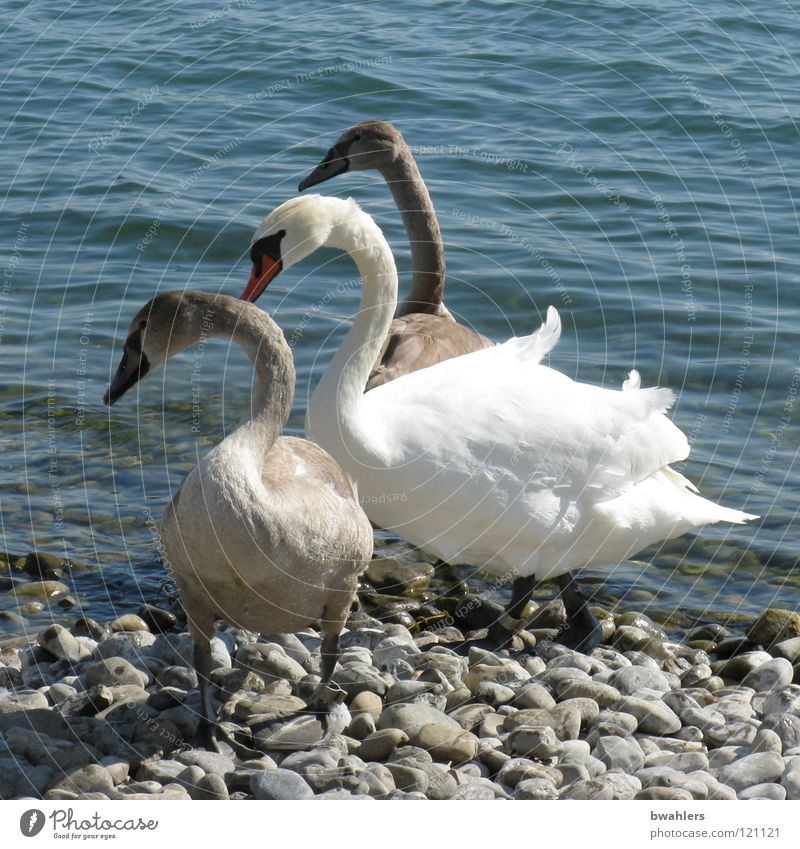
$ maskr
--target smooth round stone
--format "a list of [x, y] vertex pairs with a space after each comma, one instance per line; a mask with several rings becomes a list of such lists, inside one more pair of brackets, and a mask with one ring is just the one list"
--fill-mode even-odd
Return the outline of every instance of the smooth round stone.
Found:
[[800, 636], [800, 613], [789, 610], [772, 608], [764, 611], [748, 629], [747, 636], [752, 642], [768, 647], [788, 639]]
[[709, 757], [703, 752], [672, 752], [663, 751], [646, 756], [645, 762], [646, 766], [666, 766], [681, 772], [686, 773], [701, 770], [705, 771], [709, 769]]
[[58, 705], [76, 696], [77, 694], [77, 689], [70, 685], [62, 683], [57, 683], [50, 686], [47, 691], [47, 697], [53, 705]]
[[303, 679], [307, 673], [301, 664], [287, 655], [281, 646], [274, 644], [250, 643], [239, 648], [236, 654], [236, 659], [238, 663], [264, 677], [267, 682], [282, 679], [295, 683]]
[[527, 758], [512, 758], [505, 762], [497, 773], [497, 782], [510, 787], [515, 787], [522, 781], [533, 779], [543, 779], [557, 788], [561, 786], [563, 781], [563, 775], [557, 768], [537, 763]]
[[177, 625], [177, 617], [171, 612], [153, 605], [145, 604], [138, 609], [138, 615], [145, 623], [150, 631], [158, 633], [163, 633], [171, 630]]
[[156, 680], [161, 686], [168, 687], [176, 687], [187, 691], [194, 689], [198, 686], [197, 674], [195, 670], [186, 667], [178, 666], [167, 666], [157, 672], [156, 676]]
[[414, 655], [420, 654], [420, 649], [414, 642], [398, 636], [390, 636], [378, 643], [372, 653], [372, 664], [379, 669], [386, 669], [399, 660], [407, 660]]
[[83, 636], [91, 638], [98, 641], [103, 639], [108, 633], [107, 629], [102, 625], [90, 617], [81, 616], [74, 622], [70, 628], [71, 633], [77, 637]]
[[638, 723], [638, 730], [643, 733], [664, 736], [676, 733], [681, 727], [681, 719], [663, 702], [654, 702], [632, 696], [622, 696], [614, 706], [616, 710], [636, 716]]
[[370, 691], [364, 691], [357, 694], [352, 700], [350, 704], [350, 711], [352, 716], [356, 717], [361, 714], [365, 713], [371, 715], [373, 719], [377, 721], [380, 716], [383, 709], [383, 702], [380, 696]]
[[112, 632], [122, 632], [149, 631], [149, 627], [142, 617], [135, 614], [125, 614], [112, 621], [109, 625]]
[[778, 642], [770, 648], [770, 652], [775, 656], [784, 658], [788, 660], [792, 663], [800, 662], [800, 636]]
[[786, 791], [786, 798], [790, 800], [800, 800], [800, 756], [796, 756], [788, 759], [780, 782]]
[[703, 739], [710, 748], [726, 745], [730, 745], [750, 747], [754, 741], [757, 730], [753, 724], [747, 721], [731, 722], [720, 728], [710, 729], [704, 732]]
[[586, 698], [590, 699], [601, 708], [606, 708], [617, 702], [621, 695], [620, 691], [612, 686], [589, 679], [558, 682], [555, 686], [559, 699]]
[[30, 689], [32, 690], [19, 690], [8, 694], [0, 703], [6, 705], [12, 710], [23, 710], [46, 709], [50, 707], [49, 701], [45, 693]]
[[563, 744], [557, 737], [555, 732], [551, 727], [545, 726], [535, 727], [519, 726], [508, 734], [506, 747], [509, 754], [522, 755], [540, 760], [548, 760], [560, 754], [563, 749]]
[[72, 634], [65, 628], [58, 624], [53, 624], [39, 633], [37, 637], [38, 644], [57, 658], [66, 660], [73, 663], [86, 659], [91, 656], [91, 652]]
[[687, 687], [694, 687], [709, 681], [713, 678], [711, 666], [707, 664], [697, 664], [683, 673], [680, 678], [681, 685]]
[[640, 791], [642, 787], [641, 782], [633, 775], [626, 774], [621, 772], [607, 772], [602, 775], [598, 776], [597, 780], [611, 788], [613, 794], [613, 798], [617, 800], [631, 800], [635, 798], [636, 793]]
[[427, 773], [421, 769], [402, 763], [387, 763], [387, 768], [391, 773], [395, 783], [396, 788], [408, 792], [418, 792], [424, 795], [428, 789], [429, 781]]
[[15, 597], [28, 599], [41, 602], [52, 601], [56, 600], [61, 597], [68, 596], [70, 592], [69, 588], [63, 583], [56, 581], [45, 580], [47, 581], [33, 581], [22, 584], [17, 584], [14, 588], [14, 593]]
[[85, 679], [88, 687], [103, 685], [110, 687], [129, 684], [146, 687], [150, 677], [145, 673], [137, 669], [128, 661], [120, 657], [112, 657], [100, 660], [87, 667], [85, 674]]
[[252, 794], [256, 800], [290, 800], [310, 798], [314, 795], [312, 790], [306, 781], [298, 774], [289, 770], [278, 768], [255, 773], [250, 780], [250, 786]]
[[760, 728], [756, 734], [751, 749], [752, 753], [767, 752], [774, 752], [781, 754], [783, 750], [782, 740], [775, 731], [767, 728]]
[[598, 739], [593, 754], [606, 765], [607, 769], [617, 769], [627, 773], [633, 773], [643, 767], [645, 762], [645, 757], [639, 744], [633, 739], [616, 736], [605, 736]]
[[588, 724], [590, 730], [606, 725], [620, 727], [625, 730], [627, 734], [633, 734], [637, 729], [639, 722], [637, 718], [631, 714], [618, 711], [608, 710], [604, 710], [599, 712], [597, 716], [591, 719]]
[[131, 632], [117, 632], [97, 643], [93, 653], [94, 660], [100, 660], [107, 658], [122, 657], [134, 666], [143, 666], [145, 661], [146, 651], [156, 640], [155, 636], [145, 631], [133, 631]]
[[511, 688], [496, 682], [488, 681], [482, 681], [477, 687], [474, 692], [475, 699], [495, 707], [509, 703], [514, 699], [515, 693]]
[[414, 744], [430, 752], [435, 760], [457, 764], [473, 760], [477, 756], [479, 743], [476, 736], [460, 728], [456, 730], [451, 726], [436, 722], [422, 726], [410, 741]]
[[448, 716], [441, 711], [427, 704], [419, 702], [415, 703], [401, 703], [386, 706], [382, 712], [377, 724], [379, 729], [388, 728], [399, 728], [407, 733], [412, 744], [416, 745], [415, 740], [417, 734], [422, 727], [430, 723], [448, 725], [459, 732], [463, 730], [457, 721]]
[[671, 689], [667, 678], [660, 669], [647, 666], [632, 665], [614, 671], [609, 678], [608, 684], [615, 688], [623, 695], [635, 695], [645, 688], [661, 693], [666, 693]]
[[774, 731], [781, 740], [783, 752], [784, 751], [800, 746], [800, 716], [788, 713], [782, 714], [773, 714], [766, 717], [762, 723], [761, 728]]
[[739, 800], [772, 800], [781, 801], [786, 800], [787, 794], [786, 788], [779, 784], [771, 783], [766, 783], [746, 788], [738, 793]]
[[712, 665], [713, 673], [727, 680], [740, 681], [746, 678], [749, 674], [773, 658], [766, 651], [750, 651], [732, 657], [726, 660], [715, 661]]
[[356, 740], [362, 741], [376, 731], [375, 720], [371, 715], [364, 713], [352, 718], [346, 730], [346, 734]]
[[379, 696], [383, 696], [387, 691], [387, 684], [383, 674], [371, 665], [354, 663], [346, 667], [337, 669], [332, 678], [333, 683], [344, 689], [349, 699], [360, 693], [366, 691], [372, 692]]
[[98, 764], [89, 764], [73, 770], [50, 786], [49, 790], [66, 790], [81, 794], [91, 792], [112, 793], [114, 786], [113, 778], [109, 770]]
[[383, 728], [366, 737], [362, 742], [358, 750], [359, 756], [365, 761], [384, 761], [400, 746], [409, 741], [408, 735], [402, 730], [395, 728]]
[[756, 696], [753, 701], [759, 713], [765, 716], [776, 714], [789, 713], [800, 714], [800, 685], [793, 684], [763, 696]]
[[457, 788], [447, 799], [453, 800], [476, 801], [490, 801], [496, 798], [495, 794], [489, 787], [479, 784], [465, 784]]
[[520, 709], [549, 709], [555, 707], [556, 703], [549, 691], [539, 683], [527, 683], [517, 688], [513, 704]]
[[237, 701], [234, 708], [233, 715], [238, 719], [249, 724], [264, 723], [295, 716], [306, 709], [306, 702], [294, 696], [261, 693], [254, 698], [242, 698]]
[[784, 770], [783, 758], [775, 752], [766, 752], [747, 755], [723, 767], [718, 774], [720, 782], [731, 787], [738, 792], [754, 785], [777, 781], [782, 775]]
[[588, 780], [578, 780], [561, 788], [559, 795], [559, 799], [590, 800], [609, 800], [613, 799], [613, 791], [610, 786], [597, 779], [590, 779]]
[[694, 798], [689, 791], [679, 787], [657, 786], [653, 786], [642, 789], [635, 794], [634, 799], [639, 800], [682, 801], [690, 801]]
[[307, 749], [320, 741], [323, 736], [323, 729], [318, 719], [310, 716], [300, 716], [280, 722], [272, 720], [262, 724], [253, 724], [252, 729], [253, 735], [259, 749], [294, 752]]
[[790, 661], [779, 657], [768, 661], [759, 666], [746, 675], [742, 682], [743, 686], [751, 687], [758, 692], [770, 691], [783, 688], [791, 684], [794, 676], [794, 670]]
[[559, 797], [558, 791], [553, 783], [544, 778], [532, 778], [521, 781], [517, 784], [514, 791], [515, 798], [526, 800], [557, 800]]
[[581, 715], [578, 710], [559, 705], [549, 710], [535, 710], [529, 709], [517, 711], [506, 716], [503, 722], [503, 728], [509, 732], [518, 727], [525, 726], [529, 727], [548, 726], [554, 730], [558, 738], [562, 740], [577, 739], [579, 735], [581, 723]]
[[220, 800], [224, 801], [229, 799], [229, 792], [224, 780], [220, 776], [213, 774], [207, 774], [200, 779], [195, 786], [194, 791], [190, 793], [191, 798], [197, 800]]
[[456, 720], [465, 730], [471, 731], [480, 726], [484, 719], [488, 716], [494, 713], [491, 705], [470, 703], [459, 707], [448, 714], [452, 718]]

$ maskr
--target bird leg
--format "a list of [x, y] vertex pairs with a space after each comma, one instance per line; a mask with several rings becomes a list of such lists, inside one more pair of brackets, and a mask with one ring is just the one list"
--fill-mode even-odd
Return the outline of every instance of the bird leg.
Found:
[[577, 582], [570, 573], [559, 576], [557, 580], [559, 585], [566, 612], [567, 621], [563, 629], [556, 638], [556, 642], [574, 650], [588, 654], [602, 641], [602, 627], [596, 617], [589, 608], [588, 600]]
[[525, 623], [522, 616], [536, 586], [537, 582], [534, 575], [515, 578], [512, 587], [512, 595], [501, 616], [490, 625], [486, 639], [487, 645], [493, 645], [498, 649], [508, 646], [516, 632], [522, 629]]
[[263, 753], [242, 745], [225, 729], [220, 727], [217, 722], [211, 699], [211, 686], [210, 675], [212, 667], [212, 658], [210, 638], [204, 634], [199, 634], [195, 631], [193, 635], [194, 641], [193, 662], [197, 673], [200, 693], [202, 714], [198, 730], [198, 736], [203, 747], [210, 751], [220, 752], [218, 736], [233, 749], [236, 755], [243, 759], [260, 758]]
[[339, 638], [344, 622], [340, 621], [333, 622], [323, 618], [322, 625], [321, 666], [321, 681], [310, 698], [309, 707], [321, 722], [328, 713], [331, 705], [342, 701], [346, 694], [342, 688], [335, 684], [330, 683], [340, 654]]
[[202, 714], [198, 731], [198, 735], [205, 748], [217, 752], [221, 751], [217, 740], [217, 724], [211, 701], [210, 678], [212, 663], [212, 658], [210, 640], [208, 636], [195, 634], [193, 659], [198, 678], [201, 701]]

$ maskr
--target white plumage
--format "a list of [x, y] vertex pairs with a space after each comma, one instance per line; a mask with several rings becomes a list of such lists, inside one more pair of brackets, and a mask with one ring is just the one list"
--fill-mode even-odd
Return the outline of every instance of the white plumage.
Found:
[[362, 388], [395, 310], [398, 278], [389, 248], [375, 222], [352, 201], [310, 196], [284, 203], [261, 224], [258, 235], [284, 230], [280, 255], [285, 268], [324, 245], [343, 248], [355, 259], [364, 282], [357, 319], [312, 396], [307, 415], [307, 435], [323, 446], [358, 484], [362, 505], [372, 521], [448, 562], [482, 566], [491, 572], [551, 578], [589, 564], [618, 562], [651, 543], [681, 535], [692, 528], [718, 521], [739, 523], [755, 517], [716, 504], [697, 495], [691, 483], [668, 465], [686, 459], [690, 449], [684, 434], [664, 415], [675, 399], [670, 389], [642, 389], [639, 374], [633, 370], [620, 391], [579, 383], [540, 362], [560, 339], [560, 319], [552, 306], [537, 333], [452, 359], [407, 375], [362, 395]]

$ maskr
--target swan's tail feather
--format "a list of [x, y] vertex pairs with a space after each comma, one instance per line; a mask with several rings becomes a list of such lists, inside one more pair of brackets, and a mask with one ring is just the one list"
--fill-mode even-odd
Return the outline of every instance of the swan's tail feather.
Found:
[[691, 493], [690, 500], [692, 507], [692, 513], [691, 518], [703, 524], [711, 524], [719, 522], [725, 522], [735, 524], [741, 524], [759, 518], [756, 514], [749, 514], [739, 510], [722, 506], [699, 495], [696, 486], [684, 476], [670, 467], [665, 467], [662, 471], [667, 479], [674, 485], [687, 490]]
[[622, 391], [628, 391], [639, 390], [641, 387], [641, 376], [637, 370], [634, 369], [629, 372], [629, 377], [622, 383]]
[[534, 364], [540, 362], [555, 346], [559, 340], [561, 333], [561, 322], [559, 314], [555, 307], [549, 305], [546, 318], [538, 330], [528, 336], [511, 339], [507, 344], [512, 346], [519, 357]]

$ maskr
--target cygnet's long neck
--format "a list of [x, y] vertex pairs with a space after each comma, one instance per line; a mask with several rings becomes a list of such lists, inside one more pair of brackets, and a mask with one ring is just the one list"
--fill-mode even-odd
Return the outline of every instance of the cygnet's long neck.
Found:
[[397, 157], [391, 165], [380, 169], [382, 175], [388, 184], [401, 215], [411, 247], [413, 272], [412, 287], [408, 297], [398, 306], [397, 316], [415, 313], [446, 314], [442, 307], [445, 273], [445, 263], [441, 232], [436, 214], [427, 188], [409, 148], [404, 143]]
[[397, 271], [391, 251], [380, 229], [368, 215], [359, 210], [335, 226], [326, 244], [347, 251], [355, 262], [362, 280], [362, 293], [358, 314], [344, 341], [328, 366], [309, 403], [306, 424], [307, 435], [319, 441], [326, 447], [330, 446], [336, 459], [343, 462], [331, 443], [354, 446], [350, 437], [356, 435], [356, 441], [361, 443], [364, 432], [364, 386], [386, 338], [397, 304]]
[[260, 474], [262, 459], [279, 437], [291, 411], [295, 384], [295, 371], [290, 349], [280, 329], [268, 315], [251, 304], [225, 296], [217, 296], [208, 306], [203, 317], [204, 335], [231, 339], [243, 348], [254, 365], [250, 410], [235, 429], [226, 438], [223, 444], [228, 448], [252, 456], [256, 472]]

